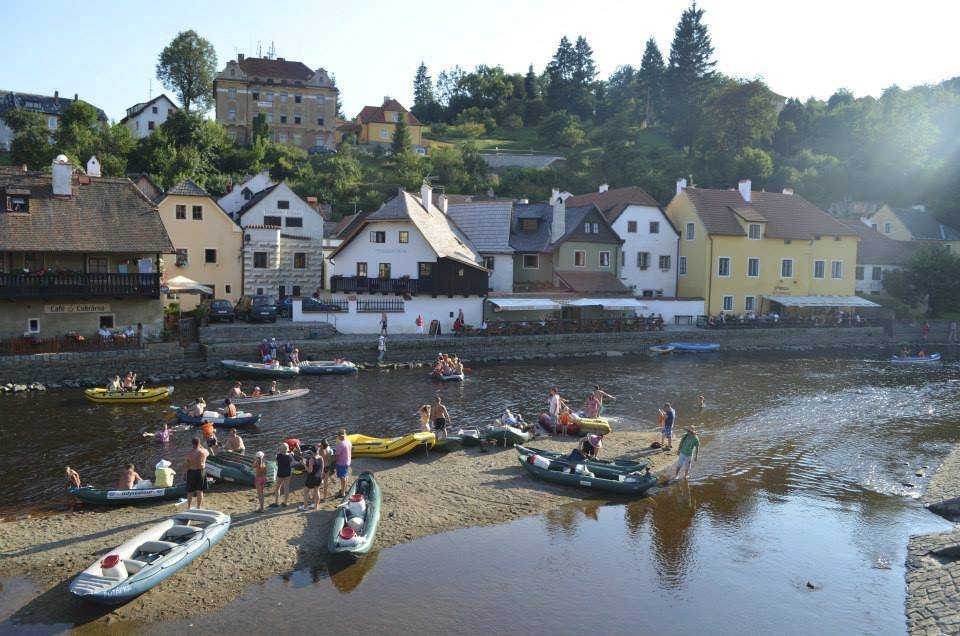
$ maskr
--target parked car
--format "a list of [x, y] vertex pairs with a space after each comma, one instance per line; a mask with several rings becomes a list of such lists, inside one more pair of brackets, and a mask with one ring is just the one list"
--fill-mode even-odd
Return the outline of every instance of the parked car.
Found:
[[223, 299], [208, 300], [203, 303], [207, 308], [207, 317], [210, 322], [228, 321], [233, 324], [236, 316], [233, 305], [229, 300]]
[[244, 320], [248, 322], [260, 321], [261, 322], [276, 322], [278, 315], [278, 306], [275, 298], [270, 296], [262, 295], [245, 295], [240, 298], [235, 308], [236, 317]]
[[[302, 310], [305, 312], [333, 312], [340, 311], [341, 307], [335, 303], [308, 296], [300, 298], [302, 302]], [[294, 298], [289, 295], [279, 301], [278, 305], [280, 315], [284, 317], [292, 317], [292, 305]]]
[[315, 145], [308, 148], [308, 155], [317, 155], [336, 154], [337, 150], [320, 145]]

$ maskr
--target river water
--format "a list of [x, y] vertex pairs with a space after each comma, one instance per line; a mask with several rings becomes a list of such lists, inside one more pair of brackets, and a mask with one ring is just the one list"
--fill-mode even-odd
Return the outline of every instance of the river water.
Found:
[[[923, 509], [917, 499], [933, 470], [958, 438], [960, 365], [948, 364], [935, 368], [896, 368], [878, 360], [714, 354], [660, 358], [557, 361], [473, 368], [463, 385], [433, 385], [417, 370], [328, 378], [300, 378], [291, 384], [311, 388], [308, 398], [262, 406], [263, 423], [244, 435], [247, 446], [267, 448], [290, 434], [309, 440], [331, 435], [341, 425], [375, 435], [409, 431], [415, 408], [440, 391], [456, 424], [485, 423], [506, 406], [534, 415], [541, 409], [549, 386], [556, 383], [564, 394], [578, 399], [594, 381], [619, 399], [607, 408], [618, 429], [651, 430], [658, 405], [670, 400], [677, 408], [679, 425], [698, 423], [704, 445], [690, 478], [633, 503], [577, 502], [547, 514], [497, 526], [447, 532], [383, 550], [340, 572], [298, 571], [253, 588], [221, 612], [187, 621], [137, 627], [151, 633], [280, 626], [310, 630], [321, 617], [325, 631], [371, 634], [456, 632], [463, 634], [522, 632], [532, 634], [632, 634], [643, 628], [675, 633], [904, 633], [904, 564], [907, 536], [949, 528], [949, 524]], [[178, 433], [167, 450], [140, 437], [163, 421], [166, 404], [120, 408], [91, 405], [73, 393], [56, 392], [44, 397], [9, 396], [0, 399], [0, 486], [21, 494], [18, 505], [62, 505], [62, 466], [73, 465], [91, 483], [113, 483], [119, 465], [129, 460], [146, 469], [162, 456], [179, 458], [188, 446], [189, 434]], [[176, 398], [224, 393], [223, 380], [178, 384]], [[698, 393], [708, 398], [705, 411], [695, 410]]]

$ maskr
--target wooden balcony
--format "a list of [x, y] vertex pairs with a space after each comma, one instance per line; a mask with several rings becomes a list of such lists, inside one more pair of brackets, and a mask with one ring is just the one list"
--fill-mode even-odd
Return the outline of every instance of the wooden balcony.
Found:
[[350, 276], [332, 276], [331, 281], [332, 292], [355, 293], [414, 294], [421, 292], [429, 293], [428, 285], [423, 285], [421, 280], [408, 278], [374, 278]]
[[0, 299], [13, 299], [98, 298], [132, 298], [155, 299], [160, 297], [160, 274], [82, 273], [45, 273], [43, 274], [0, 274]]

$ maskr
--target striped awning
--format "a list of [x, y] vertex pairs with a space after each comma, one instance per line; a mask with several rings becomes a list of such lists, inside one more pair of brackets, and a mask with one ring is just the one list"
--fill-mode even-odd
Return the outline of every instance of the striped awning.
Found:
[[856, 296], [764, 296], [766, 300], [777, 303], [785, 307], [814, 307], [829, 308], [838, 307], [842, 308], [867, 307], [880, 307], [878, 304], [863, 298]]

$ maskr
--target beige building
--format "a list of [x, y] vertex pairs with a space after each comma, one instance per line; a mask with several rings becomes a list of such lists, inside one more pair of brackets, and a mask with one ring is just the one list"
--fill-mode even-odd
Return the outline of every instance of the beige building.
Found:
[[908, 241], [915, 242], [919, 245], [942, 245], [954, 251], [960, 251], [960, 230], [940, 222], [934, 214], [921, 205], [905, 208], [893, 208], [885, 204], [875, 213], [863, 222], [879, 233], [895, 241]]
[[230, 60], [213, 81], [216, 104], [216, 121], [227, 129], [229, 135], [240, 144], [252, 143], [254, 118], [262, 112], [269, 127], [270, 138], [275, 142], [307, 149], [319, 147], [333, 150], [335, 143], [337, 87], [323, 68], [312, 70], [304, 64], [279, 58], [274, 59], [246, 57], [239, 53], [236, 60]]
[[415, 149], [423, 149], [422, 128], [421, 122], [401, 104], [396, 100], [386, 95], [381, 106], [365, 106], [353, 121], [360, 127], [358, 138], [359, 144], [373, 144], [387, 146], [391, 144], [397, 123], [402, 118], [407, 125], [411, 146]]
[[[161, 219], [174, 247], [174, 253], [163, 256], [165, 279], [184, 276], [213, 289], [213, 296], [236, 302], [242, 293], [242, 266], [241, 262], [242, 230], [206, 191], [188, 178], [167, 191], [157, 202]], [[201, 295], [180, 295], [179, 301], [183, 310], [193, 309], [200, 303]], [[168, 304], [176, 299], [167, 297]]]

